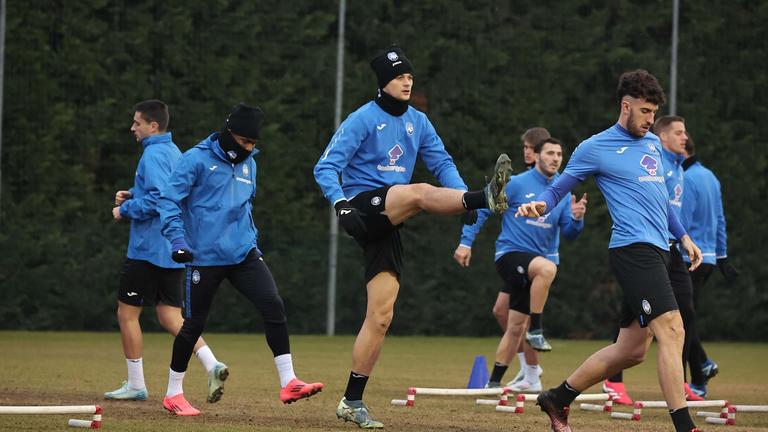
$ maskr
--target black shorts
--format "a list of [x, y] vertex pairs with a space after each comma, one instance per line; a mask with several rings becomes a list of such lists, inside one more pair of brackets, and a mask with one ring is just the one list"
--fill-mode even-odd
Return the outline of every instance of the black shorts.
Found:
[[670, 244], [670, 253], [669, 276], [673, 291], [676, 296], [684, 295], [692, 295], [693, 289], [691, 276], [688, 270], [688, 266], [684, 261], [681, 253], [676, 244]]
[[361, 212], [361, 216], [366, 226], [366, 237], [356, 239], [363, 249], [365, 261], [365, 277], [367, 282], [381, 272], [393, 272], [399, 281], [402, 275], [404, 253], [399, 231], [403, 224], [393, 226], [386, 215], [381, 214], [385, 209], [386, 196], [391, 186], [387, 186], [360, 193], [353, 198], [349, 203]]
[[136, 306], [154, 305], [161, 303], [169, 306], [182, 307], [182, 293], [185, 269], [171, 269], [159, 267], [147, 261], [126, 258], [121, 274], [118, 292], [118, 299], [125, 304]]
[[668, 274], [670, 258], [669, 252], [647, 243], [635, 243], [622, 247], [609, 249], [609, 258], [612, 269], [617, 280], [623, 291], [623, 299], [622, 314], [620, 323], [621, 327], [628, 327], [634, 320], [638, 320], [641, 327], [646, 327], [650, 321], [667, 312], [678, 309]]
[[504, 282], [501, 291], [510, 295], [509, 308], [524, 314], [530, 315], [530, 294], [531, 282], [528, 275], [529, 263], [539, 255], [525, 252], [510, 252], [505, 254], [496, 261], [496, 268], [499, 275]]

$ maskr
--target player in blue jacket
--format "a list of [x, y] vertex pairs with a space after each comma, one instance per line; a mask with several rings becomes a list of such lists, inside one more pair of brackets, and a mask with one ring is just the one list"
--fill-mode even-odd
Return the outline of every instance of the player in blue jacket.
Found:
[[[164, 408], [178, 416], [192, 416], [200, 414], [184, 397], [182, 384], [194, 342], [202, 332], [216, 291], [225, 278], [257, 308], [263, 317], [266, 340], [273, 354], [280, 381], [280, 401], [290, 403], [322, 391], [323, 383], [308, 384], [295, 377], [284, 306], [272, 276], [257, 245], [257, 233], [252, 214], [252, 201], [256, 193], [256, 164], [254, 159], [263, 117], [261, 109], [240, 103], [231, 111], [221, 131], [212, 134], [182, 156], [159, 200], [162, 234], [171, 242], [173, 259], [177, 262], [188, 263], [186, 287], [186, 318], [173, 346], [168, 388], [163, 404]], [[220, 396], [229, 373], [226, 367], [216, 373], [216, 396]]]
[[[341, 124], [315, 166], [314, 175], [325, 196], [335, 208], [340, 225], [363, 247], [368, 297], [366, 317], [354, 345], [352, 368], [345, 393], [337, 408], [337, 417], [369, 429], [382, 428], [383, 424], [371, 418], [362, 399], [365, 386], [379, 355], [384, 338], [391, 321], [403, 265], [403, 252], [399, 231], [404, 222], [421, 211], [440, 214], [464, 214], [466, 220], [476, 219], [476, 209], [486, 208], [502, 213], [507, 207], [504, 185], [511, 174], [511, 160], [502, 154], [497, 161], [492, 180], [483, 190], [469, 192], [445, 146], [426, 115], [409, 106], [413, 81], [413, 65], [398, 46], [393, 46], [379, 53], [370, 63], [377, 77], [378, 90], [375, 100], [365, 104], [354, 112]], [[440, 188], [425, 184], [410, 184], [417, 158], [421, 159], [444, 187]]]
[[[144, 306], [154, 306], [160, 326], [176, 337], [183, 323], [181, 311], [184, 273], [182, 264], [174, 262], [170, 256], [170, 243], [160, 235], [160, 220], [157, 204], [158, 198], [181, 154], [168, 130], [169, 116], [167, 105], [160, 100], [146, 100], [135, 105], [131, 131], [144, 149], [136, 170], [134, 186], [128, 190], [121, 190], [116, 193], [112, 214], [115, 221], [131, 220], [128, 250], [121, 274], [118, 295], [117, 315], [128, 372], [128, 377], [118, 389], [104, 393], [105, 399], [134, 400], [146, 400], [148, 396], [143, 373], [143, 343], [139, 317]], [[194, 351], [210, 376], [215, 374], [216, 368], [226, 367], [217, 360], [210, 349], [200, 337], [194, 344]], [[209, 395], [214, 390], [209, 388]]]
[[683, 393], [683, 373], [682, 369], [683, 325], [668, 274], [669, 258], [669, 231], [692, 258], [691, 270], [701, 263], [701, 253], [671, 210], [666, 187], [659, 139], [650, 131], [659, 105], [665, 102], [664, 92], [654, 76], [642, 69], [622, 74], [617, 90], [620, 113], [617, 124], [581, 143], [574, 152], [563, 174], [534, 201], [518, 207], [517, 215], [538, 218], [554, 207], [567, 192], [592, 174], [604, 196], [613, 222], [609, 251], [610, 262], [624, 296], [620, 333], [616, 342], [593, 354], [558, 387], [541, 393], [537, 399], [541, 409], [549, 415], [553, 432], [570, 432], [567, 421], [569, 406], [579, 393], [619, 371], [639, 364], [645, 357], [652, 331], [658, 342], [658, 377], [676, 432], [698, 431], [690, 416]]
[[[681, 222], [702, 251], [703, 264], [691, 272], [694, 297], [694, 303], [707, 281], [716, 265], [728, 283], [734, 283], [739, 273], [728, 261], [726, 224], [723, 209], [720, 183], [714, 173], [702, 165], [695, 153], [694, 140], [689, 136], [685, 149], [686, 158], [682, 165], [685, 172], [685, 183], [681, 216]], [[692, 373], [691, 389], [702, 397], [707, 395], [706, 385], [709, 379], [715, 376], [719, 371], [718, 365], [709, 358], [701, 345], [698, 330], [695, 331], [691, 341], [690, 352], [690, 361], [694, 368], [697, 361], [702, 363], [702, 375], [699, 382]], [[683, 259], [690, 263], [690, 258], [684, 254]]]
[[[540, 318], [549, 290], [557, 271], [556, 263], [547, 258], [562, 228], [564, 237], [574, 240], [583, 229], [583, 219], [586, 208], [586, 193], [578, 203], [569, 192], [552, 211], [536, 220], [517, 218], [509, 211], [502, 216], [502, 230], [496, 242], [495, 262], [497, 270], [504, 283], [501, 291], [508, 295], [507, 311], [508, 315], [506, 328], [497, 349], [494, 367], [486, 387], [500, 387], [502, 378], [523, 339], [529, 320], [537, 319], [541, 328]], [[506, 187], [507, 196], [511, 206], [515, 207], [521, 205], [540, 193], [557, 178], [563, 157], [561, 142], [554, 138], [546, 138], [535, 145], [535, 167], [510, 179]], [[491, 214], [488, 210], [480, 210], [478, 214], [478, 221], [473, 225], [464, 225], [459, 246], [454, 254], [454, 259], [463, 267], [469, 266], [471, 255], [471, 247], [483, 224]], [[525, 367], [523, 379], [508, 386], [515, 392], [541, 392], [538, 362]], [[534, 304], [532, 297], [535, 288], [543, 298], [542, 304]]]

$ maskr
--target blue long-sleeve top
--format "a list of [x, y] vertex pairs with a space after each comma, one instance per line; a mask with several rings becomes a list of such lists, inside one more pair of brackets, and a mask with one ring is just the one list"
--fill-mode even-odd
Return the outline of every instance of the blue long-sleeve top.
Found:
[[[402, 115], [394, 116], [381, 109], [373, 100], [349, 115], [336, 131], [314, 169], [314, 176], [324, 195], [333, 204], [344, 199], [351, 199], [359, 193], [385, 186], [410, 183], [418, 155], [430, 171], [434, 174], [441, 185], [449, 188], [468, 190], [439, 136], [426, 115], [411, 107]], [[341, 185], [338, 181], [341, 174]]]
[[[543, 256], [559, 265], [559, 257], [556, 246], [561, 228], [565, 237], [570, 240], [576, 239], [583, 229], [584, 224], [583, 220], [573, 220], [571, 209], [571, 194], [567, 193], [564, 199], [557, 204], [551, 212], [537, 219], [521, 218], [515, 218], [513, 209], [520, 205], [529, 201], [544, 190], [558, 175], [549, 180], [536, 169], [532, 169], [512, 177], [506, 185], [505, 190], [509, 201], [510, 209], [502, 215], [502, 228], [496, 242], [495, 260], [499, 259], [505, 254], [511, 252], [526, 252]], [[460, 244], [466, 247], [471, 247], [482, 226], [491, 214], [489, 210], [479, 210], [476, 224], [463, 226]]]
[[119, 210], [122, 217], [130, 218], [131, 222], [127, 258], [147, 261], [159, 267], [166, 268], [180, 268], [184, 266], [171, 260], [171, 245], [161, 234], [161, 223], [158, 208], [158, 199], [161, 191], [167, 183], [170, 175], [182, 153], [173, 141], [171, 132], [148, 136], [142, 140], [143, 153], [138, 163], [135, 175], [134, 184], [130, 189], [132, 196], [121, 204]]
[[[218, 133], [214, 133], [183, 154], [158, 202], [162, 224], [162, 233], [169, 242], [183, 237], [191, 248], [194, 256], [193, 265], [204, 266], [232, 265], [242, 262], [250, 250], [257, 247], [257, 233], [252, 214], [252, 201], [256, 193], [256, 163], [252, 156], [237, 164], [232, 164], [218, 144]], [[257, 155], [258, 150], [254, 150], [251, 156]]]
[[[727, 258], [727, 245], [726, 222], [723, 209], [720, 183], [714, 173], [705, 167], [700, 162], [695, 161], [686, 169], [684, 178], [685, 184], [681, 213], [681, 222], [695, 243], [702, 250], [703, 263], [710, 264], [716, 264], [716, 258]], [[684, 251], [682, 257], [687, 261], [691, 260]]]
[[650, 132], [641, 138], [634, 137], [618, 123], [610, 128], [583, 141], [575, 150], [562, 175], [535, 200], [546, 202], [547, 209], [553, 208], [570, 190], [590, 175], [594, 176], [597, 184], [605, 198], [613, 223], [609, 248], [616, 248], [635, 243], [650, 243], [664, 250], [669, 250], [668, 231], [672, 232], [676, 239], [681, 239], [686, 233], [679, 221], [671, 210], [665, 183], [659, 138]]

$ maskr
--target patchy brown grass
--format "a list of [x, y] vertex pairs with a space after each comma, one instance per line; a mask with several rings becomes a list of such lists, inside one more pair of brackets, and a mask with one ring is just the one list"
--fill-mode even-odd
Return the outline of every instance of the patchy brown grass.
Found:
[[[0, 405], [59, 405], [100, 404], [104, 409], [104, 431], [356, 431], [356, 427], [336, 419], [334, 411], [346, 385], [353, 337], [294, 336], [292, 345], [297, 373], [303, 380], [324, 381], [327, 389], [312, 398], [290, 405], [279, 403], [277, 375], [263, 335], [205, 335], [217, 356], [229, 365], [231, 373], [222, 402], [212, 405], [205, 402], [205, 373], [196, 358], [192, 358], [185, 384], [185, 393], [192, 404], [204, 412], [198, 418], [175, 418], [162, 409], [161, 402], [166, 386], [172, 339], [164, 334], [145, 334], [145, 374], [151, 400], [144, 402], [103, 401], [102, 392], [115, 389], [125, 377], [125, 367], [118, 333], [54, 333], [0, 332], [0, 384]], [[417, 396], [415, 408], [393, 407], [388, 403], [392, 398], [404, 399], [408, 386], [460, 388], [466, 386], [474, 355], [485, 354], [491, 364], [497, 340], [492, 338], [454, 338], [394, 337], [387, 340], [379, 363], [368, 386], [365, 398], [376, 419], [383, 421], [389, 431], [548, 431], [548, 419], [529, 403], [524, 415], [496, 413], [492, 407], [474, 405], [474, 398]], [[706, 350], [720, 364], [721, 374], [710, 382], [710, 397], [729, 400], [737, 404], [768, 404], [768, 344], [707, 343]], [[570, 421], [575, 431], [668, 431], [673, 429], [666, 410], [645, 410], [641, 422], [610, 420], [605, 414], [582, 412], [574, 406]], [[544, 386], [556, 386], [593, 351], [607, 342], [555, 340], [553, 352], [543, 356]], [[625, 380], [632, 396], [637, 399], [661, 400], [655, 373], [655, 352], [651, 352], [646, 363], [625, 373]], [[88, 416], [0, 416], [0, 431], [68, 431], [67, 418]], [[768, 414], [739, 414], [736, 425], [724, 430], [733, 432], [768, 431]], [[723, 428], [698, 421], [699, 425], [710, 431]], [[517, 369], [514, 365], [506, 378], [510, 379]]]

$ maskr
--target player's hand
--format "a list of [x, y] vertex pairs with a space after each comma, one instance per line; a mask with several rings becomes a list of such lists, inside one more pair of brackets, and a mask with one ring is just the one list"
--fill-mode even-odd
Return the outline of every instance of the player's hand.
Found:
[[112, 209], [112, 214], [114, 219], [118, 221], [122, 219], [122, 216], [120, 212], [120, 208], [121, 207], [117, 206]]
[[456, 262], [462, 267], [469, 267], [472, 253], [471, 252], [471, 248], [465, 246], [459, 245], [455, 251], [453, 257]]
[[695, 270], [701, 263], [703, 258], [701, 250], [699, 249], [687, 234], [682, 237], [681, 241], [681, 246], [687, 253], [691, 261], [691, 266], [689, 267], [689, 271]]
[[738, 278], [739, 274], [738, 270], [729, 263], [727, 258], [718, 258], [717, 261], [717, 266], [720, 271], [728, 283], [732, 283]]
[[464, 225], [474, 225], [477, 221], [478, 217], [477, 210], [472, 209], [474, 210], [469, 210], [462, 214], [461, 220]]
[[354, 207], [346, 200], [341, 200], [334, 205], [339, 222], [347, 233], [355, 239], [362, 239], [365, 235], [367, 231], [365, 224], [360, 215], [359, 210]]
[[190, 247], [183, 238], [179, 238], [172, 241], [172, 258], [175, 262], [180, 263], [187, 263], [193, 261], [194, 257]]
[[579, 201], [577, 202], [575, 197], [576, 196], [572, 195], [571, 206], [572, 215], [573, 219], [579, 221], [583, 219], [586, 212], [587, 197], [587, 193], [584, 193]]
[[115, 205], [119, 207], [122, 203], [128, 199], [132, 198], [132, 195], [130, 191], [121, 190], [116, 193], [115, 198]]
[[515, 218], [520, 216], [532, 218], [537, 218], [544, 214], [547, 210], [545, 202], [541, 201], [532, 201], [529, 203], [523, 204], [519, 206], [515, 214]]

